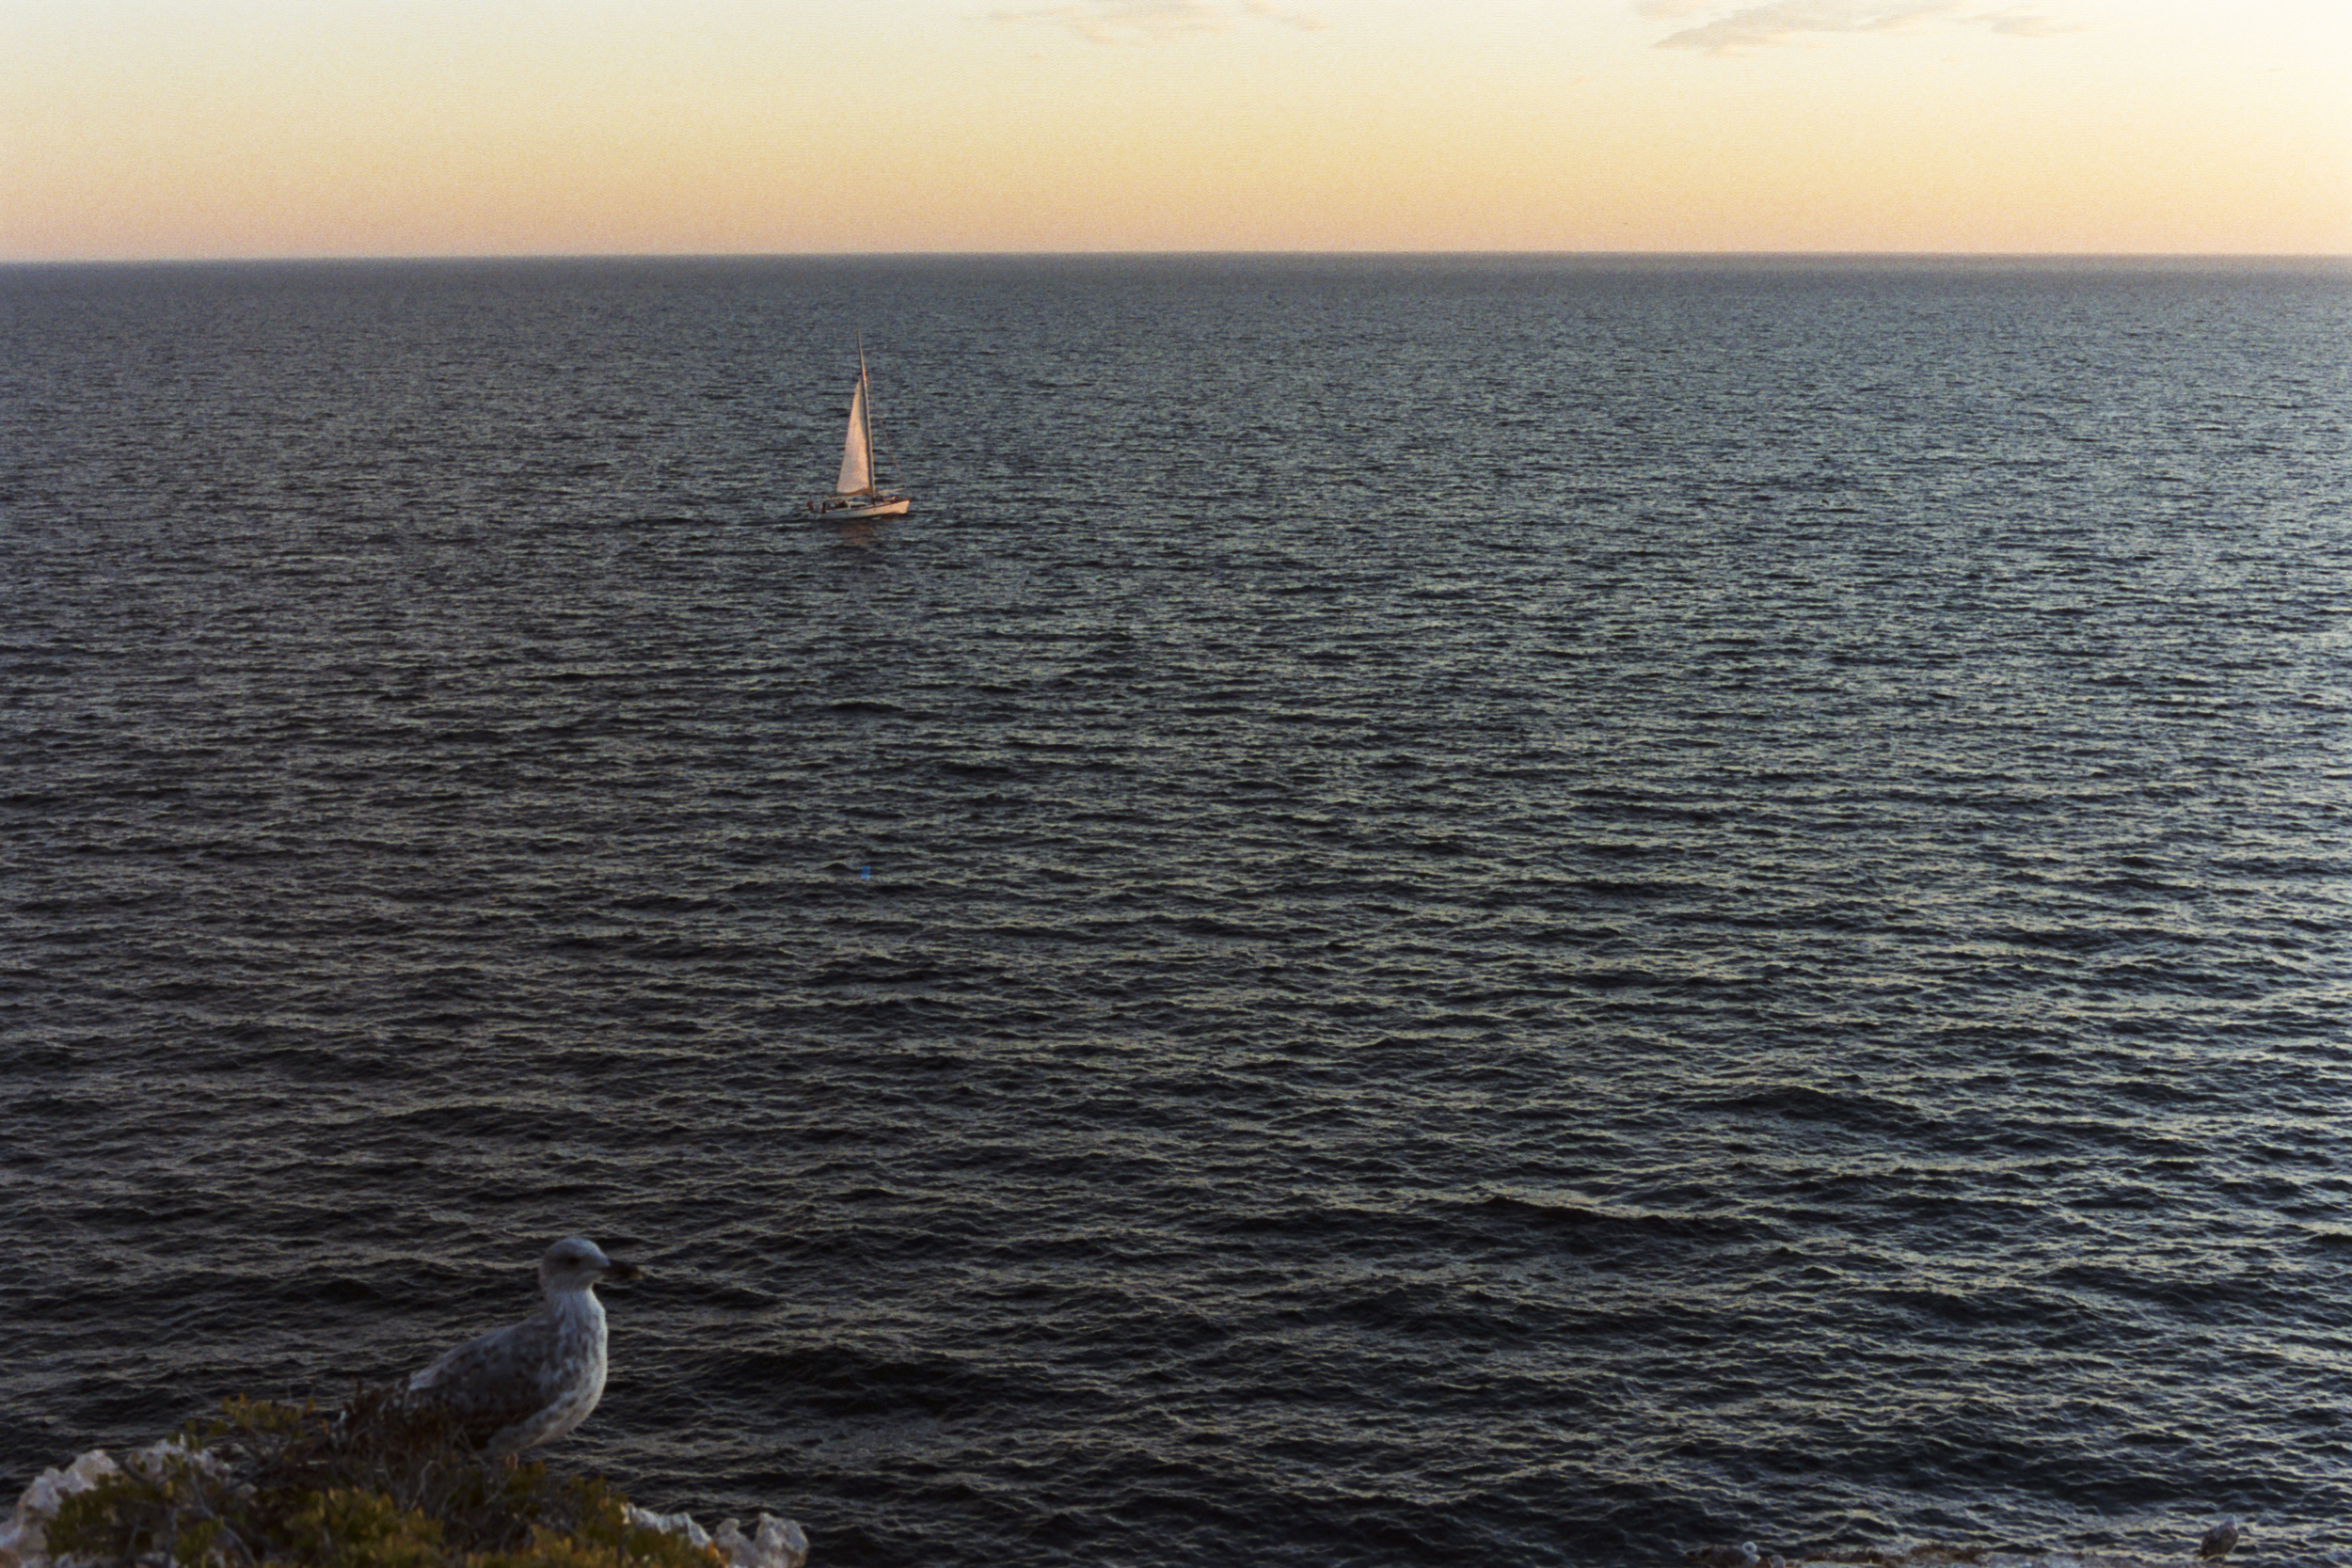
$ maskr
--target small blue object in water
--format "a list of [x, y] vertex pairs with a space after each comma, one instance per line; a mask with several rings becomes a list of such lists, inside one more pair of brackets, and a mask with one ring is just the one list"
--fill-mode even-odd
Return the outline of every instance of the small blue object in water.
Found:
[[861, 867], [861, 880], [870, 880], [870, 863]]

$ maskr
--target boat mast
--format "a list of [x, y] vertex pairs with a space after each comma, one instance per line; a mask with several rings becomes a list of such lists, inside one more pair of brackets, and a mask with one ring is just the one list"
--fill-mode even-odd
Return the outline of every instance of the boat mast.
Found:
[[864, 356], [862, 331], [858, 335], [858, 349], [860, 359], [860, 395], [858, 402], [867, 456], [868, 481], [866, 492], [869, 497], [880, 494], [878, 455], [874, 447], [872, 429], [870, 383]]

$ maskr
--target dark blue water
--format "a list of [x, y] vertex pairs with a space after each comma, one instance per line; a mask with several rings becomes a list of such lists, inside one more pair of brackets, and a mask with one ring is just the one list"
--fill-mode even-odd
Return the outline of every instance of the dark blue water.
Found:
[[[1725, 1537], [1780, 1551], [1909, 1537], [2177, 1551], [2230, 1511], [2271, 1560], [2352, 1560], [2352, 273], [2336, 266], [1355, 260], [569, 263], [8, 270], [0, 290], [0, 1492], [90, 1446], [142, 1443], [232, 1392], [329, 1399], [525, 1309], [537, 1251], [578, 1230], [650, 1268], [609, 1295], [616, 1370], [601, 1409], [554, 1452], [662, 1507], [799, 1517], [822, 1564], [1621, 1563]], [[833, 478], [862, 328], [885, 464], [917, 499], [910, 517], [845, 532], [791, 517]]]

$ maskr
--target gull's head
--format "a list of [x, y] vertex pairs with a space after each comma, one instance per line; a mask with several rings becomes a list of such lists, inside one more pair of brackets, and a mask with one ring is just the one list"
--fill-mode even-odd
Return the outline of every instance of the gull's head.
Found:
[[583, 1237], [572, 1237], [556, 1243], [544, 1254], [537, 1271], [542, 1291], [548, 1293], [587, 1291], [603, 1278], [628, 1279], [639, 1277], [641, 1272], [635, 1265], [609, 1258], [593, 1241]]

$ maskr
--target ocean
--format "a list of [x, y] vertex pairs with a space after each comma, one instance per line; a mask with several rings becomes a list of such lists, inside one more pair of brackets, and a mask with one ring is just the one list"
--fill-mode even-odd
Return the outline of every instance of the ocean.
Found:
[[[1708, 1540], [1784, 1552], [1913, 1540], [2180, 1553], [2226, 1512], [2265, 1563], [2352, 1563], [2352, 267], [2328, 262], [1769, 259], [1075, 257], [11, 267], [0, 292], [0, 1495], [88, 1448], [138, 1446], [236, 1394], [330, 1402], [529, 1309], [538, 1252], [580, 1232], [648, 1272], [607, 1291], [614, 1370], [600, 1409], [548, 1454], [662, 1509], [798, 1518], [821, 1567], [1665, 1563]], [[905, 518], [830, 527], [800, 512], [834, 480], [862, 333], [882, 467], [915, 498]]]

